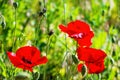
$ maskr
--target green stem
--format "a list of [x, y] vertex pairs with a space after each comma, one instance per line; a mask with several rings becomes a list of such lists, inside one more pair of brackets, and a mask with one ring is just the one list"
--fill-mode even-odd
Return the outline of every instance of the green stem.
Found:
[[[13, 37], [12, 41], [13, 40], [12, 46], [12, 50], [13, 52], [15, 47], [16, 41], [15, 37], [16, 37], [15, 33], [16, 29], [16, 22], [17, 24], [16, 14], [17, 12], [15, 7], [15, 26], [13, 30], [13, 32], [12, 39]], [[13, 80], [14, 76], [14, 72], [15, 74], [14, 70], [12, 70], [12, 74], [11, 77]], [[11, 69], [14, 69], [13, 68], [11, 64]]]
[[[66, 11], [65, 0], [63, 0], [63, 2], [64, 6], [63, 4], [64, 12], [64, 24], [66, 24], [66, 14], [65, 16]], [[66, 49], [66, 52], [64, 56], [63, 61], [64, 62], [66, 55], [67, 57], [68, 52], [67, 43], [67, 38], [65, 34], [65, 40], [66, 46], [65, 44]], [[66, 80], [70, 79], [69, 78], [69, 70], [67, 65], [66, 70]], [[68, 73], [67, 74], [67, 72], [68, 72]]]
[[[66, 56], [68, 52], [67, 51], [67, 45], [66, 34], [65, 36], [65, 40], [66, 46], [65, 44], [66, 50], [66, 54], [64, 56], [63, 61], [64, 61]], [[65, 18], [65, 11], [66, 13], [65, 6], [65, 1], [63, 0], [64, 6], [63, 5], [64, 9], [64, 25], [66, 23]]]
[[[39, 23], [36, 25], [35, 33], [35, 37], [34, 46], [37, 46], [37, 40], [39, 40], [39, 36], [38, 38], [39, 34], [40, 26], [44, 17], [45, 16], [40, 17], [40, 20], [36, 21]], [[40, 76], [40, 73], [38, 73], [38, 77], [33, 80], [38, 80]], [[33, 74], [33, 73], [32, 72], [32, 74]]]
[[98, 74], [98, 76], [99, 80], [101, 80], [101, 74]]
[[45, 7], [45, 0], [43, 0], [44, 4], [44, 9]]
[[[50, 38], [50, 37], [49, 35], [47, 40], [48, 42], [47, 41], [46, 51], [46, 56], [48, 54], [49, 50]], [[46, 80], [46, 75], [47, 63], [44, 67], [44, 69], [43, 80]], [[47, 35], [49, 31], [49, 27], [47, 27]], [[43, 0], [44, 6], [45, 9], [45, 0]]]
[[15, 26], [13, 30], [13, 42], [12, 47], [12, 51], [14, 51], [14, 49], [16, 42], [16, 38], [15, 40], [16, 35], [15, 34], [17, 21], [16, 16], [17, 11], [15, 7]]
[[[75, 53], [77, 51], [72, 49], [72, 50], [67, 46], [67, 50], [73, 53]], [[66, 43], [64, 43], [64, 41], [61, 40], [61, 39], [58, 39], [58, 40], [62, 45], [66, 46]], [[55, 37], [57, 37], [57, 35], [54, 34]], [[64, 61], [64, 57], [62, 62]], [[64, 56], [65, 57], [65, 56]]]
[[35, 41], [34, 45], [37, 46], [38, 35], [40, 26], [44, 17], [42, 16], [40, 20], [37, 25], [36, 29], [35, 30]]
[[37, 75], [33, 72], [32, 71], [33, 80], [39, 80], [40, 74], [38, 71], [37, 76], [35, 76]]
[[120, 23], [120, 0], [118, 0], [118, 19]]
[[45, 64], [44, 69], [44, 71], [43, 80], [46, 80], [46, 70], [47, 66]]
[[[52, 36], [49, 36], [47, 41], [48, 41], [46, 48], [46, 54], [48, 54], [50, 46], [49, 48], [49, 46], [51, 41], [50, 41]], [[47, 63], [44, 68], [44, 71], [43, 80], [46, 80], [46, 75]]]

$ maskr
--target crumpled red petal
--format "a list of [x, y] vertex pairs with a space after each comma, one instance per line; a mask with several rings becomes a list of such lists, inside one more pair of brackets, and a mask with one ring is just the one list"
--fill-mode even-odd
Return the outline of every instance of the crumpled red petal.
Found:
[[92, 42], [91, 40], [94, 35], [94, 34], [91, 30], [86, 36], [81, 39], [79, 38], [75, 38], [75, 39], [78, 43], [80, 46], [87, 46], [87, 47], [91, 46]]
[[91, 74], [95, 74], [93, 73], [97, 74], [103, 72], [105, 68], [104, 63], [105, 62], [101, 61], [99, 62], [89, 63], [87, 62], [85, 63], [88, 69], [88, 73]]
[[65, 26], [61, 24], [60, 26], [59, 24], [59, 28], [62, 30], [60, 31], [67, 32], [67, 27], [65, 27]]
[[101, 60], [103, 60], [106, 56], [105, 52], [101, 50], [87, 47], [79, 47], [77, 50], [78, 59], [86, 62], [93, 62]]
[[76, 28], [77, 29], [81, 32], [86, 32], [87, 34], [90, 30], [90, 26], [85, 22], [80, 20], [76, 20], [75, 22], [76, 26], [75, 24]]
[[81, 33], [89, 33], [87, 32], [91, 31], [89, 25], [86, 23], [82, 21], [78, 20], [68, 23], [68, 25], [67, 26], [61, 25], [63, 24], [59, 25], [59, 27], [61, 30], [62, 31], [66, 33], [68, 33], [69, 37], [70, 36], [76, 33], [76, 34]]
[[80, 73], [82, 70], [83, 64], [78, 64], [78, 67], [77, 68]]
[[[105, 68], [103, 59], [102, 61], [92, 63], [88, 62], [85, 62], [85, 64], [87, 68], [89, 74], [97, 74], [103, 72]], [[78, 67], [77, 67], [79, 72], [83, 71], [82, 70], [83, 64], [79, 64]]]

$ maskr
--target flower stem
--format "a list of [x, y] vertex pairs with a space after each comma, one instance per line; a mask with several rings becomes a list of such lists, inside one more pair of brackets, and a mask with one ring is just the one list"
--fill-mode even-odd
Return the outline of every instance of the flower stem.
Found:
[[[50, 41], [50, 37], [49, 35], [47, 40], [48, 42], [47, 43], [46, 50], [46, 54], [48, 54]], [[46, 80], [46, 75], [47, 63], [44, 67], [43, 80]], [[46, 5], [45, 0], [43, 0], [44, 5], [44, 9], [46, 9]], [[49, 27], [47, 27], [47, 35], [49, 31]], [[45, 10], [45, 12], [46, 12], [46, 11]], [[44, 12], [44, 14], [45, 14], [45, 13]], [[47, 25], [47, 22], [46, 23]]]
[[[39, 71], [37, 74], [33, 72], [32, 73], [33, 80], [39, 80], [40, 75]], [[36, 77], [36, 75], [37, 75], [37, 76]]]
[[45, 7], [45, 0], [43, 0], [44, 4], [44, 9]]
[[[66, 52], [64, 56], [63, 61], [64, 61], [66, 56], [68, 52], [67, 51], [67, 45], [66, 34], [65, 36], [65, 41], [66, 45], [65, 43], [66, 51]], [[65, 0], [63, 0], [64, 6], [63, 5], [64, 9], [64, 25], [66, 23], [65, 18], [65, 11], [66, 13], [65, 4]]]
[[12, 47], [12, 51], [14, 51], [14, 49], [16, 42], [15, 36], [17, 36], [15, 34], [17, 21], [16, 13], [17, 15], [17, 10], [16, 9], [18, 8], [15, 8], [15, 26], [13, 30], [13, 42]]
[[[63, 4], [64, 12], [64, 24], [66, 24], [66, 14], [65, 16], [66, 12], [66, 5], [65, 0], [63, 0]], [[67, 42], [67, 38], [65, 34], [65, 40], [66, 46], [65, 44], [66, 50], [66, 52], [64, 56], [63, 61], [63, 63], [68, 53]], [[69, 70], [67, 65], [66, 70], [66, 80], [68, 80], [70, 75], [69, 74]], [[67, 74], [67, 72], [68, 72], [68, 73]]]
[[[50, 40], [52, 36], [49, 36], [47, 41], [48, 41], [46, 48], [46, 54], [48, 54], [50, 46], [49, 48], [49, 46], [51, 41]], [[46, 80], [46, 75], [47, 63], [44, 68], [44, 71], [43, 80]]]
[[39, 29], [41, 24], [44, 17], [43, 16], [40, 18], [40, 22], [38, 19], [38, 23], [37, 26], [35, 30], [35, 41], [34, 45], [37, 46], [37, 43], [39, 31], [41, 29]]
[[119, 8], [120, 4], [120, 0], [118, 0], [118, 19], [120, 23], [120, 6]]
[[98, 76], [99, 80], [101, 80], [101, 74], [98, 74]]

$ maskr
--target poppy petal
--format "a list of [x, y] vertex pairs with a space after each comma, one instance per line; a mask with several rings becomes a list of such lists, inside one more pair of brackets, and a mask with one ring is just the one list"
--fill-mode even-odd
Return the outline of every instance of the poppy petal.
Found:
[[9, 58], [13, 65], [20, 68], [24, 68], [22, 60], [17, 57], [16, 54], [15, 54], [11, 52], [7, 52], [7, 54]]
[[89, 63], [85, 62], [87, 63], [85, 63], [87, 66], [90, 74], [94, 73], [99, 74], [97, 73], [103, 72], [104, 68], [105, 70], [104, 63], [102, 60], [101, 62]]
[[34, 66], [41, 64], [45, 64], [48, 60], [47, 57], [44, 56], [42, 57], [38, 60], [36, 61], [38, 62], [33, 63], [33, 67]]
[[40, 55], [41, 53], [37, 48], [34, 52], [34, 54], [31, 59], [31, 62], [34, 63], [40, 59]]
[[76, 26], [75, 24], [76, 28], [77, 29], [80, 31], [78, 32], [85, 32], [86, 33], [90, 31], [90, 27], [86, 22], [78, 20], [75, 21]]
[[[69, 36], [77, 32], [74, 30], [73, 29], [73, 28], [66, 27], [61, 24], [60, 26], [59, 24], [59, 27], [61, 30], [62, 31], [65, 33], [67, 33]], [[72, 24], [72, 23], [71, 22], [71, 24]]]
[[80, 73], [82, 70], [83, 64], [79, 64], [77, 68]]
[[68, 22], [67, 29], [69, 32], [68, 34], [71, 35], [79, 32], [79, 30], [76, 26], [76, 23], [74, 21], [69, 23]]
[[85, 37], [84, 34], [82, 38], [74, 38], [78, 43], [80, 46], [87, 46], [88, 47], [92, 44], [91, 40], [94, 35], [94, 34], [91, 30]]
[[87, 47], [80, 47], [77, 49], [77, 53], [79, 60], [80, 60], [88, 62], [94, 62], [99, 60], [103, 60], [106, 56], [105, 52], [101, 50]]
[[67, 28], [61, 24], [60, 26], [59, 24], [59, 28], [62, 30], [60, 31], [67, 32]]
[[38, 55], [36, 57], [37, 60], [39, 58], [40, 54], [39, 50], [35, 47], [31, 46], [25, 46], [20, 48], [16, 51], [16, 55], [20, 57], [22, 60], [23, 57], [30, 61], [34, 55]]
[[23, 46], [25, 47], [20, 47], [16, 52], [16, 56], [18, 56], [22, 59], [24, 57], [28, 60], [30, 60], [32, 56], [31, 55], [31, 47], [29, 46]]
[[28, 67], [24, 66], [25, 67], [21, 69], [26, 70], [28, 70], [32, 72], [33, 71], [32, 67]]

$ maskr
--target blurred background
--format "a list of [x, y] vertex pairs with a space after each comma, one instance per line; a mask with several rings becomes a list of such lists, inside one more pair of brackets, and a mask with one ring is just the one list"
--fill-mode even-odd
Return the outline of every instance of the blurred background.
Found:
[[[72, 39], [68, 37], [65, 33], [61, 32], [58, 26], [61, 24], [67, 25], [70, 21], [81, 20], [83, 20], [89, 24], [94, 32], [95, 36], [92, 40], [93, 43], [91, 47], [98, 49], [101, 49], [106, 52], [107, 56], [105, 60], [105, 71], [99, 74], [87, 74], [85, 78], [85, 80], [120, 80], [120, 25], [120, 0], [0, 0], [0, 80], [15, 80], [28, 80], [32, 80], [33, 76], [38, 78], [35, 80], [81, 80], [82, 75], [81, 73], [77, 71], [77, 67], [76, 60], [77, 60], [76, 53], [76, 42]], [[21, 70], [23, 69], [15, 68], [10, 62], [6, 54], [6, 51], [11, 51], [15, 53], [16, 50], [20, 47], [24, 46], [27, 45], [32, 45], [38, 47], [41, 52], [42, 56], [46, 55], [49, 60], [47, 64], [34, 67], [34, 76], [31, 72], [25, 71]], [[13, 4], [13, 2], [17, 2]], [[21, 78], [23, 79], [18, 79]]]

